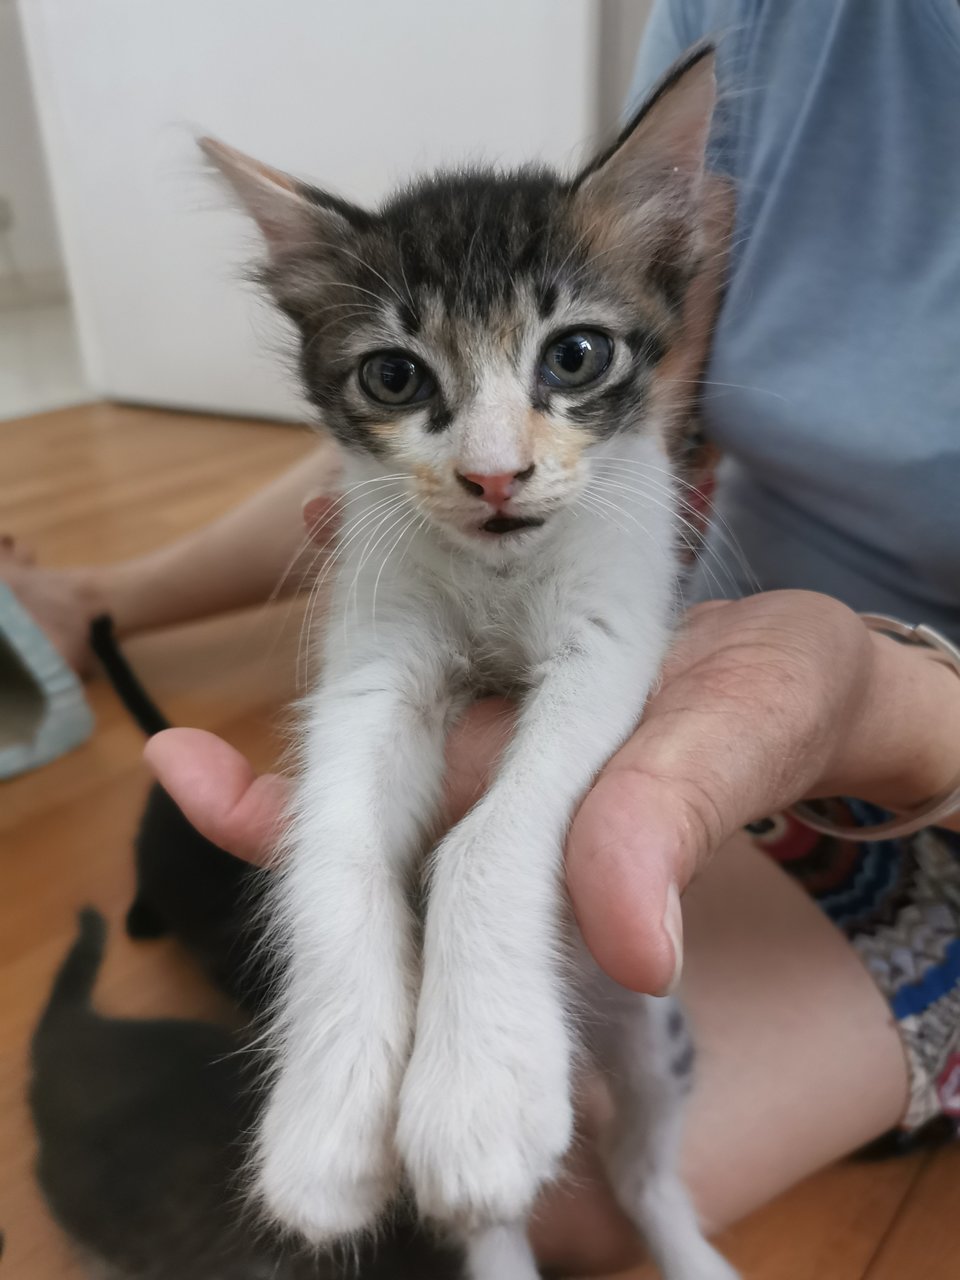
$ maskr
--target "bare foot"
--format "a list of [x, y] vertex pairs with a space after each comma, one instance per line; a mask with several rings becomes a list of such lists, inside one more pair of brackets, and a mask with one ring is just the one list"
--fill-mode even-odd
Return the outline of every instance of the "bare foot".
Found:
[[29, 566], [35, 564], [35, 556], [32, 548], [17, 542], [10, 534], [2, 534], [0, 538], [0, 566], [8, 562], [14, 563], [21, 566]]
[[88, 641], [90, 622], [99, 614], [107, 611], [107, 604], [97, 587], [92, 572], [82, 569], [51, 569], [36, 566], [33, 553], [8, 535], [0, 535], [0, 582], [7, 586], [71, 667], [79, 674], [87, 674], [94, 664]]

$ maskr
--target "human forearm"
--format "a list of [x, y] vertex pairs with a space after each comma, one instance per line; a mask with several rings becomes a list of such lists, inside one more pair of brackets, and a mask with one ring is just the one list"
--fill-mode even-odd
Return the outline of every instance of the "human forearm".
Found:
[[301, 588], [305, 572], [320, 552], [304, 534], [304, 501], [321, 492], [334, 493], [338, 479], [338, 459], [332, 445], [322, 441], [299, 464], [277, 477], [223, 516], [141, 557], [82, 570], [92, 581], [105, 610], [112, 615], [120, 635], [129, 635], [263, 603], [273, 594], [292, 594]]

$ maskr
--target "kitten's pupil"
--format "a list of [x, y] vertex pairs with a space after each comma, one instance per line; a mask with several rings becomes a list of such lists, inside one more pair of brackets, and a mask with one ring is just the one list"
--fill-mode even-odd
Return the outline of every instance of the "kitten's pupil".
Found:
[[566, 372], [573, 373], [579, 371], [589, 353], [589, 342], [583, 338], [574, 338], [557, 345], [555, 352], [555, 360]]
[[415, 375], [415, 369], [411, 362], [399, 359], [381, 361], [380, 377], [384, 387], [390, 394], [401, 397]]

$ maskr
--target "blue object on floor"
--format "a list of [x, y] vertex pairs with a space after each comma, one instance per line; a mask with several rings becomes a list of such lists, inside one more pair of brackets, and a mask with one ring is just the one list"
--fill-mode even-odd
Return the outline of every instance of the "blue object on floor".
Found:
[[94, 730], [94, 720], [80, 681], [8, 587], [0, 583], [0, 779], [8, 779], [51, 761], [84, 743]]

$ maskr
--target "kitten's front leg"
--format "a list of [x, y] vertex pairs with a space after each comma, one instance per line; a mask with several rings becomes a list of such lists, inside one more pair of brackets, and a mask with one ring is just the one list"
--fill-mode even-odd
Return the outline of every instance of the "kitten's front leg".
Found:
[[541, 671], [539, 683], [528, 699], [498, 777], [487, 794], [441, 844], [435, 856], [424, 946], [424, 968], [414, 1049], [402, 1090], [397, 1140], [423, 1212], [468, 1226], [519, 1220], [542, 1183], [554, 1176], [571, 1136], [570, 1083], [572, 1040], [567, 1018], [563, 950], [567, 908], [562, 880], [562, 845], [572, 814], [596, 773], [632, 730], [660, 661], [666, 634], [654, 631], [647, 645], [618, 642], [609, 629], [586, 624]]
[[436, 810], [439, 794], [447, 700], [445, 674], [434, 655], [438, 646], [400, 637], [384, 647], [391, 656], [330, 675], [317, 698], [308, 724], [307, 757], [292, 824], [287, 865], [282, 877], [277, 924], [289, 959], [277, 1029], [276, 1070], [257, 1143], [257, 1189], [270, 1216], [319, 1242], [369, 1226], [395, 1191], [399, 1174], [394, 1142], [397, 1098], [410, 1047], [418, 971], [409, 898], [410, 863]]
[[601, 972], [581, 941], [577, 968], [585, 1035], [594, 1060], [607, 1076], [615, 1109], [599, 1148], [610, 1185], [623, 1210], [639, 1230], [664, 1280], [738, 1280], [737, 1273], [705, 1238], [679, 1168], [685, 1100], [692, 1086], [695, 1072], [694, 1046], [682, 1010], [675, 1000], [648, 997], [622, 988]]

